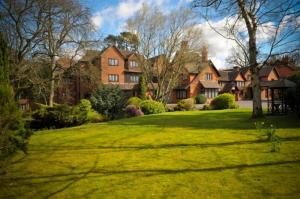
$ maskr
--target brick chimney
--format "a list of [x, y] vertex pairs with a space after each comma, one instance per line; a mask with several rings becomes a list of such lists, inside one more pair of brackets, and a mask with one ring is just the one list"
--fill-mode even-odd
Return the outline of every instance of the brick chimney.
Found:
[[203, 62], [207, 62], [208, 60], [208, 48], [205, 46], [204, 46], [201, 51], [202, 61]]

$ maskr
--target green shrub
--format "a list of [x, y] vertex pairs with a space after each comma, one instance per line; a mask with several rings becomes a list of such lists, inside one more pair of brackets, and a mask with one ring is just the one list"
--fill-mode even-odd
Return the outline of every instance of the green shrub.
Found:
[[104, 116], [101, 114], [100, 114], [93, 110], [90, 110], [87, 114], [87, 118], [88, 122], [95, 123], [101, 122], [106, 120], [105, 117], [106, 116]]
[[81, 99], [78, 105], [76, 106], [78, 106], [80, 111], [83, 111], [88, 112], [92, 110], [92, 106], [90, 101], [86, 99]]
[[145, 100], [140, 103], [141, 110], [142, 110], [144, 114], [148, 115], [149, 114], [156, 114], [160, 113], [165, 112], [165, 109], [164, 104], [153, 100]]
[[195, 102], [196, 101], [192, 98], [187, 98], [189, 99], [185, 99], [181, 100], [177, 103], [176, 110], [189, 110], [193, 109]]
[[36, 111], [32, 114], [33, 121], [31, 122], [31, 126], [33, 129], [54, 128], [61, 128], [75, 126], [83, 124], [87, 122], [88, 120], [88, 114], [91, 110], [87, 112], [86, 110], [81, 110], [82, 106], [78, 105], [74, 107], [71, 107], [67, 105], [56, 105], [52, 107], [42, 107]]
[[296, 72], [296, 73], [289, 77], [288, 79], [296, 83], [296, 87], [288, 89], [288, 92], [286, 97], [287, 103], [294, 111], [298, 113], [299, 117], [300, 115], [300, 72]]
[[126, 101], [125, 96], [123, 95], [119, 86], [109, 85], [100, 85], [95, 91], [92, 95], [90, 99], [93, 109], [99, 113], [105, 115], [106, 118], [110, 119], [114, 119], [120, 116], [124, 107], [125, 107]]
[[219, 95], [212, 100], [210, 104], [211, 108], [216, 110], [227, 109], [233, 109], [238, 108], [238, 106], [236, 102], [235, 103], [235, 99], [234, 95], [227, 93]]
[[128, 99], [127, 104], [128, 105], [135, 105], [138, 109], [140, 106], [140, 104], [142, 101], [143, 100], [137, 97], [132, 97]]
[[206, 96], [202, 94], [200, 94], [196, 96], [195, 99], [196, 103], [199, 104], [205, 104], [207, 100]]

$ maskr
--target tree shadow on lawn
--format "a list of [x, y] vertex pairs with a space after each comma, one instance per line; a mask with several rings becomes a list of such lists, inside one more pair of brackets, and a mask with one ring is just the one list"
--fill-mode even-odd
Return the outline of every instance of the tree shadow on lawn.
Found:
[[[167, 169], [163, 168], [159, 169], [144, 169], [122, 170], [112, 170], [98, 169], [93, 167], [87, 171], [78, 172], [62, 173], [50, 175], [32, 176], [25, 176], [6, 179], [3, 181], [11, 180], [17, 182], [24, 182], [24, 185], [29, 185], [51, 183], [58, 182], [71, 181], [74, 183], [84, 178], [95, 177], [104, 177], [112, 175], [137, 174], [144, 174], [147, 176], [153, 175], [168, 174], [175, 174], [195, 172], [220, 172], [228, 170], [242, 169], [263, 167], [276, 166], [290, 164], [300, 164], [300, 159], [298, 160], [285, 160], [279, 161], [258, 163], [252, 164], [243, 164], [223, 166], [218, 167], [198, 168], [173, 168]], [[25, 183], [29, 180], [45, 180], [40, 182]], [[94, 175], [88, 176], [88, 174], [101, 174], [99, 175]], [[70, 177], [66, 179], [62, 179], [62, 177]], [[66, 188], [71, 185], [67, 184]], [[17, 186], [22, 185], [21, 183]]]
[[[137, 145], [133, 145], [125, 146], [127, 145], [115, 146], [81, 146], [83, 145], [75, 146], [63, 146], [59, 145], [55, 146], [47, 146], [45, 147], [36, 145], [37, 148], [29, 150], [32, 151], [38, 152], [59, 151], [64, 151], [64, 153], [70, 151], [91, 150], [102, 150], [100, 149], [107, 150], [127, 151], [136, 150], [148, 150], [163, 149], [184, 148], [197, 147], [199, 148], [218, 147], [233, 146], [238, 145], [253, 144], [266, 143], [271, 142], [267, 139], [259, 139], [255, 140], [251, 140], [235, 141], [231, 142], [211, 143], [187, 143], [165, 144], [153, 145], [145, 144]], [[280, 138], [281, 142], [288, 141], [296, 141], [300, 140], [300, 136], [294, 136], [292, 137]], [[113, 151], [107, 151], [111, 153]]]
[[250, 118], [250, 112], [240, 112], [214, 112], [195, 114], [191, 114], [191, 112], [182, 112], [182, 114], [175, 113], [165, 114], [152, 115], [136, 118], [132, 118], [115, 121], [111, 122], [111, 124], [126, 125], [149, 126], [155, 126], [163, 128], [175, 127], [184, 128], [209, 129], [233, 129], [240, 130], [255, 129], [254, 123], [258, 121], [266, 121], [273, 124], [278, 128], [300, 128], [299, 118], [295, 117], [291, 115], [281, 116], [277, 116], [269, 117], [257, 120]]

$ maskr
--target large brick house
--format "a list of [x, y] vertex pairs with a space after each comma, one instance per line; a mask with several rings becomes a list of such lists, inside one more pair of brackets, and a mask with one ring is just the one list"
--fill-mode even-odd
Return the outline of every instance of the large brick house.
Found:
[[239, 67], [233, 67], [235, 68], [225, 70], [221, 70], [220, 73], [219, 84], [221, 87], [220, 93], [231, 93], [235, 95], [235, 99], [238, 100], [242, 99], [244, 96], [246, 80], [244, 76], [241, 74], [240, 69]]
[[218, 80], [220, 76], [219, 72], [211, 60], [208, 59], [208, 53], [207, 48], [203, 48], [201, 53], [197, 55], [198, 59], [190, 63], [186, 63], [182, 73], [179, 77], [178, 84], [173, 91], [170, 98], [169, 102], [174, 103], [182, 99], [193, 97], [197, 96], [199, 94], [203, 94], [209, 99], [213, 98], [218, 95], [220, 87], [218, 83]]
[[70, 75], [66, 72], [64, 77], [62, 77], [61, 87], [56, 93], [56, 101], [59, 103], [63, 103], [76, 104], [80, 99], [84, 98], [88, 98], [99, 83], [101, 83], [105, 85], [110, 84], [119, 86], [123, 92], [127, 93], [130, 95], [136, 95], [137, 85], [142, 72], [141, 68], [138, 63], [136, 54], [132, 52], [120, 50], [116, 46], [112, 46], [100, 51], [95, 51], [91, 50], [87, 51], [85, 55], [80, 59], [76, 65], [75, 70], [71, 71], [73, 75]]
[[[137, 96], [137, 87], [139, 79], [142, 74], [142, 68], [139, 64], [138, 59], [138, 55], [132, 52], [121, 50], [114, 46], [112, 46], [100, 51], [94, 51], [90, 50], [80, 59], [76, 65], [76, 70], [71, 71], [71, 76], [66, 72], [62, 79], [61, 86], [56, 93], [56, 102], [63, 103], [76, 104], [80, 99], [89, 97], [99, 83], [108, 84], [119, 85], [122, 90], [132, 96]], [[182, 99], [193, 97], [203, 93], [208, 99], [212, 99], [220, 93], [230, 93], [234, 94], [237, 100], [252, 98], [251, 79], [251, 73], [249, 67], [240, 68], [236, 67], [229, 69], [218, 71], [212, 61], [208, 59], [208, 52], [207, 48], [203, 48], [200, 53], [192, 53], [191, 56], [197, 56], [191, 63], [186, 63], [179, 77], [178, 83], [171, 93], [168, 103], [175, 103]], [[265, 82], [276, 80], [290, 76], [294, 70], [292, 67], [276, 64], [278, 65], [267, 65], [262, 68], [259, 73], [261, 84], [261, 95], [262, 99], [267, 99], [266, 88], [264, 86]], [[163, 59], [163, 54], [151, 59], [154, 68], [160, 66]], [[152, 91], [155, 90], [154, 84], [149, 84], [148, 89]], [[58, 64], [66, 63], [66, 60], [61, 60]]]

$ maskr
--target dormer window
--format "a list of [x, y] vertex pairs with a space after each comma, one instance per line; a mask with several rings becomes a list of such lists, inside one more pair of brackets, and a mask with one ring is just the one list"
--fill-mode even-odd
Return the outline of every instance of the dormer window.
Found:
[[205, 78], [205, 80], [212, 80], [212, 73], [206, 73]]
[[118, 66], [118, 59], [110, 58], [108, 58], [108, 64], [111, 66]]
[[130, 67], [134, 68], [138, 67], [138, 63], [135, 61], [129, 61], [129, 63]]

